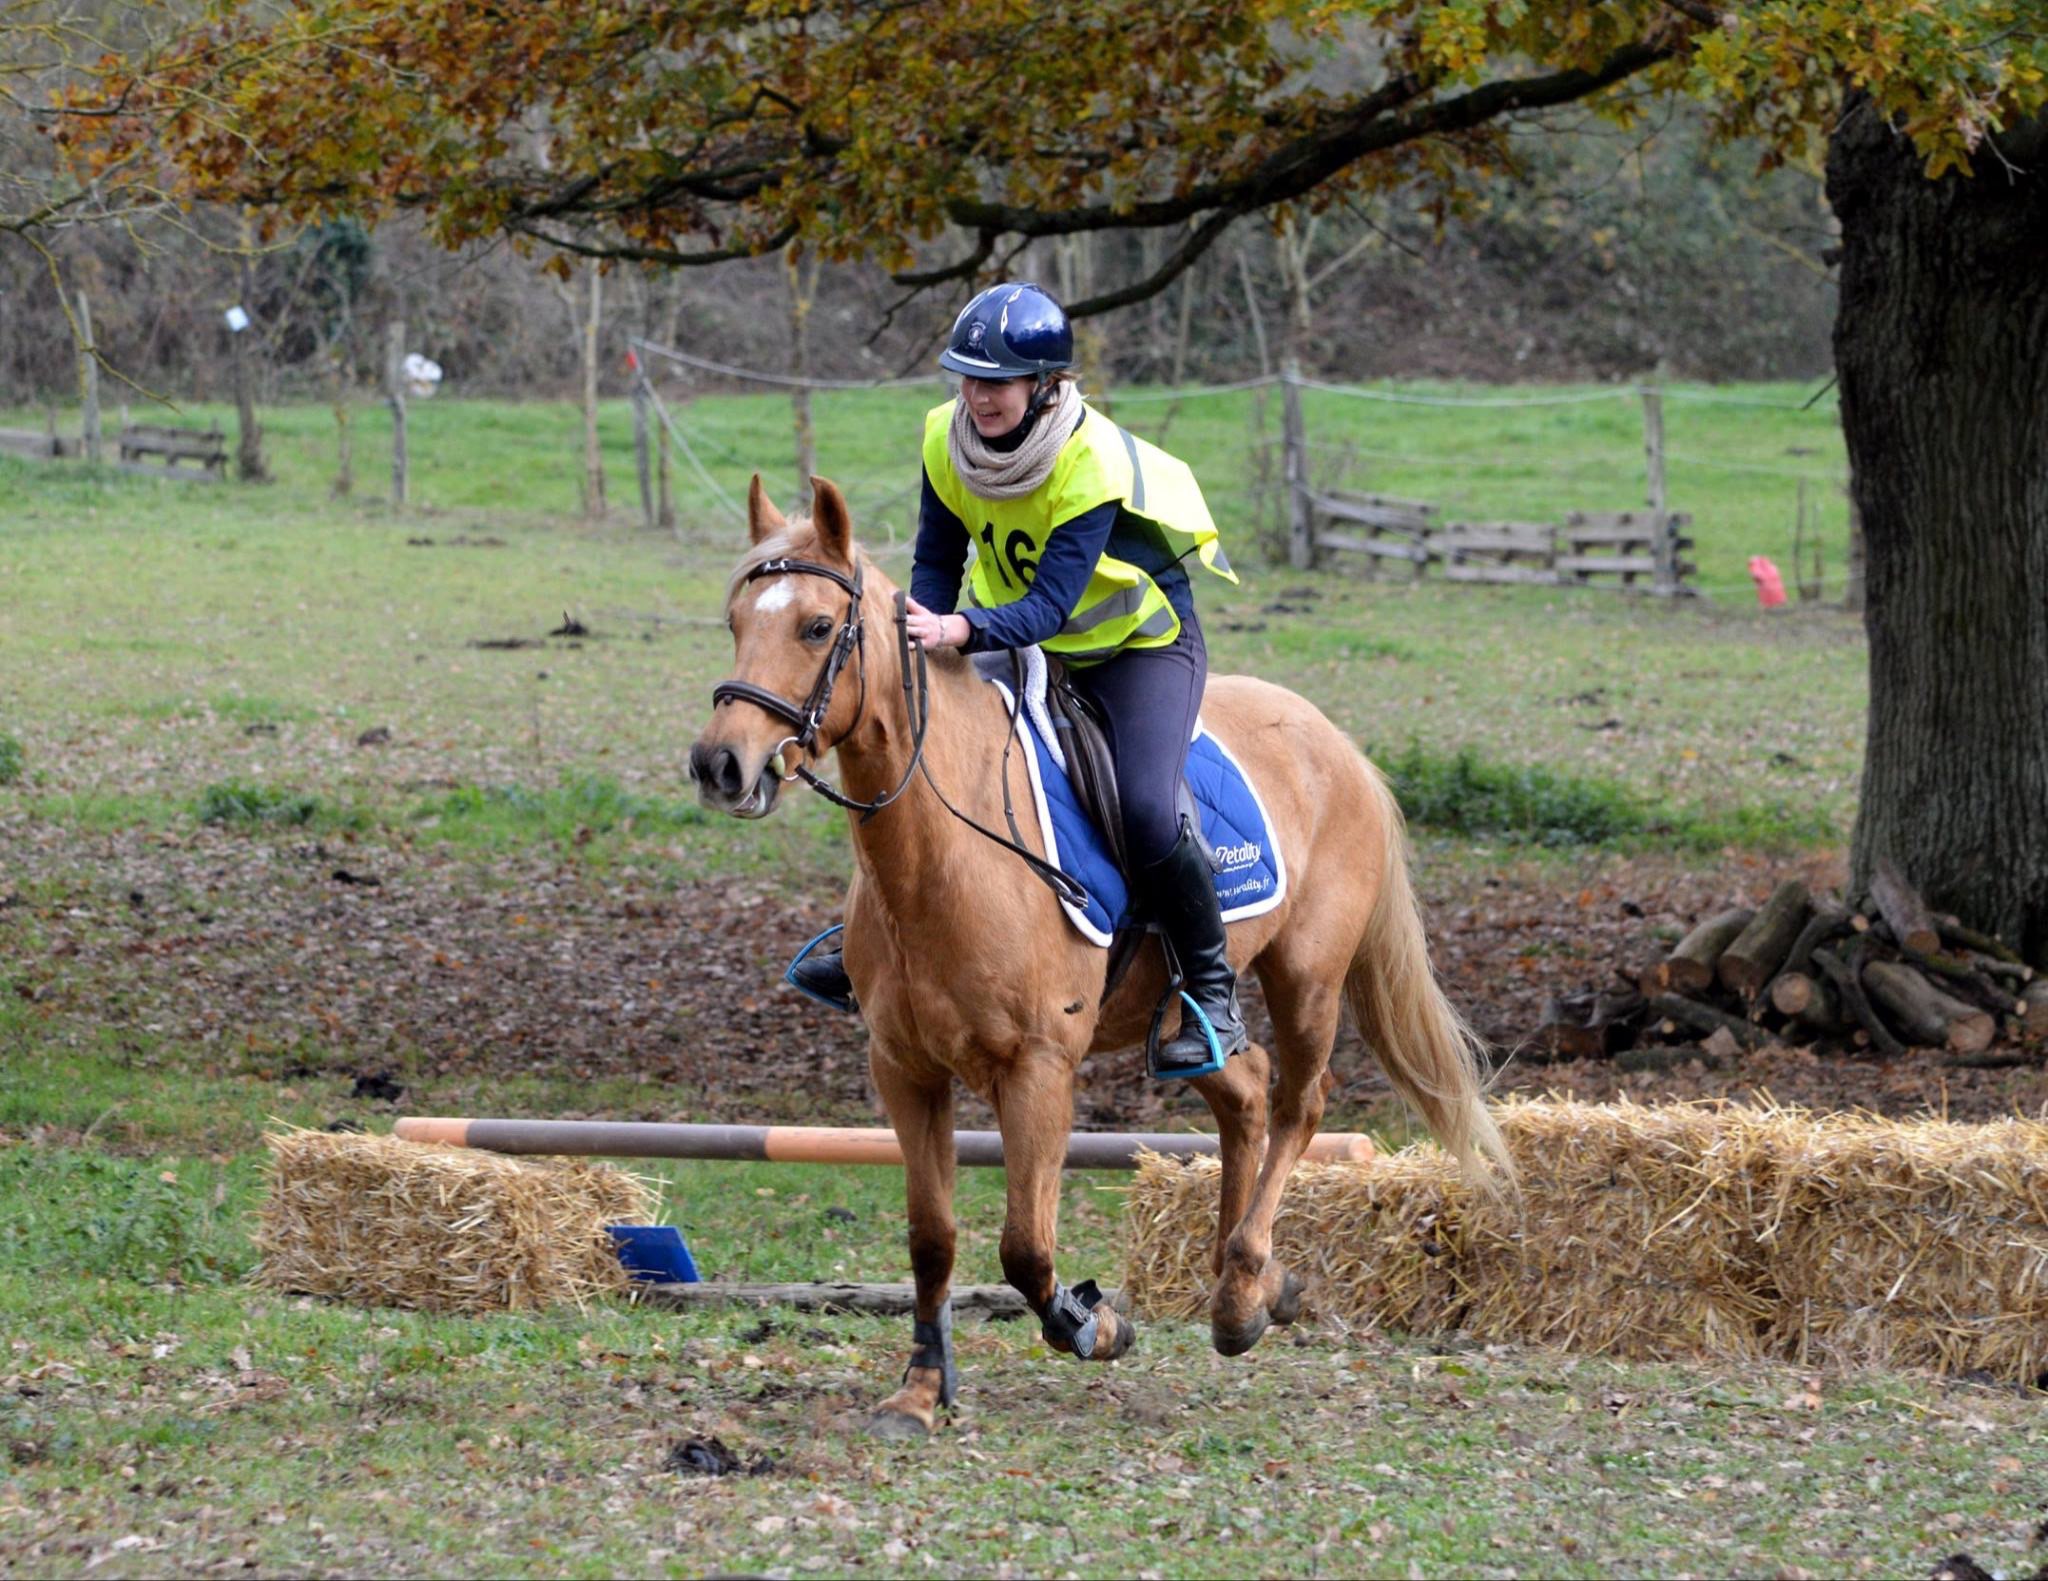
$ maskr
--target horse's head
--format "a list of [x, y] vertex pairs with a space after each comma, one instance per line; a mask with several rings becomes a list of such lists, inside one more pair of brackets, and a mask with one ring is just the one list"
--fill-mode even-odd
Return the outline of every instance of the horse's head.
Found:
[[860, 627], [864, 580], [845, 499], [834, 483], [814, 478], [811, 516], [788, 523], [767, 497], [756, 474], [749, 492], [750, 547], [729, 580], [724, 613], [735, 642], [735, 668], [715, 689], [712, 718], [690, 751], [689, 766], [703, 805], [749, 819], [767, 816], [796, 767], [816, 761], [855, 725], [865, 686]]

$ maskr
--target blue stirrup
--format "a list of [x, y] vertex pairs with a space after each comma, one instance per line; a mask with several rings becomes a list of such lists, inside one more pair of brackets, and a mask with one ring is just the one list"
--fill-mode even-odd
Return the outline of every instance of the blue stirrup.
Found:
[[837, 998], [819, 992], [801, 981], [797, 974], [797, 968], [826, 940], [844, 931], [843, 924], [834, 924], [816, 935], [804, 945], [785, 970], [784, 980], [800, 992], [818, 1002], [846, 1013], [857, 1013], [857, 1007], [851, 998]]

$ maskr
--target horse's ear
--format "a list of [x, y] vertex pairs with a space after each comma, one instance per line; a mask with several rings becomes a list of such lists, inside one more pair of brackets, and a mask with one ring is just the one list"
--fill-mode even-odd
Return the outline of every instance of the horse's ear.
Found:
[[748, 498], [750, 541], [756, 545], [786, 527], [785, 518], [767, 496], [760, 476], [757, 472], [752, 478]]
[[853, 558], [852, 526], [848, 506], [839, 488], [830, 481], [814, 476], [812, 520], [820, 549], [830, 556], [850, 563]]

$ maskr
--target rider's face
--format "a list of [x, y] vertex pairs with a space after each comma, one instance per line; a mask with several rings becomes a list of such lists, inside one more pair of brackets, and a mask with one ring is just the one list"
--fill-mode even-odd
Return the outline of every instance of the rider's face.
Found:
[[978, 433], [987, 440], [1007, 434], [1022, 422], [1029, 403], [1033, 382], [1028, 376], [994, 381], [965, 376], [961, 383], [961, 396]]

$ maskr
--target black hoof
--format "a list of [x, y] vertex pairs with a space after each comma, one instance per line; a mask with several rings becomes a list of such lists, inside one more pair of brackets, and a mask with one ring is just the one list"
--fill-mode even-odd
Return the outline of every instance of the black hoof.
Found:
[[1215, 1350], [1223, 1356], [1234, 1357], [1247, 1353], [1258, 1343], [1269, 1323], [1268, 1313], [1260, 1312], [1252, 1322], [1242, 1329], [1228, 1330], [1212, 1324], [1212, 1339]]
[[1284, 1274], [1282, 1290], [1269, 1308], [1271, 1321], [1275, 1324], [1286, 1326], [1295, 1323], [1300, 1315], [1305, 1284], [1292, 1270]]

